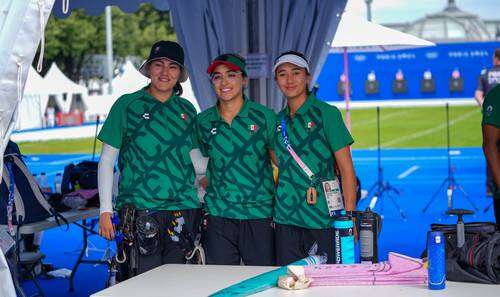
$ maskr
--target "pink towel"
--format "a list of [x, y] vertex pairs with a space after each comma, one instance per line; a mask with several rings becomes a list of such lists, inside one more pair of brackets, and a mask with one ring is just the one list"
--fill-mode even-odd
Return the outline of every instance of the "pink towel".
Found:
[[81, 189], [65, 194], [64, 197], [78, 197], [82, 198], [86, 200], [93, 198], [97, 193], [98, 195], [98, 189]]
[[395, 285], [400, 284], [404, 285], [419, 284], [426, 284], [428, 276], [427, 269], [425, 269], [421, 260], [394, 253], [389, 253], [388, 261], [375, 264], [368, 263], [344, 265], [340, 264], [336, 265], [323, 265], [305, 266], [305, 276], [313, 279], [312, 286], [354, 285]]

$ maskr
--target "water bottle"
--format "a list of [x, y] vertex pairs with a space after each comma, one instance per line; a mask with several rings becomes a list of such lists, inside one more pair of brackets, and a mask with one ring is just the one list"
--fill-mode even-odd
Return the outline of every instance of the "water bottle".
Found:
[[355, 263], [354, 242], [354, 226], [352, 218], [344, 213], [336, 217], [333, 224], [334, 238], [334, 260], [335, 264], [351, 264]]
[[60, 195], [61, 191], [62, 177], [60, 173], [57, 173], [54, 180], [54, 187], [55, 193], [59, 193]]
[[428, 268], [428, 275], [429, 279], [428, 281], [429, 289], [434, 290], [440, 290], [445, 288], [446, 273], [445, 260], [445, 246], [443, 232], [439, 232], [429, 231], [427, 237]]
[[41, 172], [40, 177], [40, 181], [39, 185], [43, 192], [48, 193], [52, 192], [51, 191], [51, 187], [49, 185], [47, 177], [45, 173], [46, 172]]
[[372, 212], [370, 208], [368, 208], [361, 214], [360, 225], [360, 254], [361, 262], [365, 262], [378, 263], [378, 236], [379, 230], [378, 231], [379, 224], [378, 219], [376, 213]]

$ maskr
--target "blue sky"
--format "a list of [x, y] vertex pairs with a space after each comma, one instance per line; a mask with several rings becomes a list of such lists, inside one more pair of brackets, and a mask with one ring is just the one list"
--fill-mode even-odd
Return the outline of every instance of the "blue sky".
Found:
[[[372, 7], [372, 13], [373, 21], [380, 23], [407, 22], [416, 20], [428, 14], [440, 11], [447, 5], [448, 0], [373, 0]], [[483, 19], [500, 19], [500, 0], [456, 0], [455, 2], [459, 8], [465, 11], [479, 15]], [[358, 15], [366, 18], [366, 5], [364, 0], [348, 0], [346, 9], [349, 13]]]

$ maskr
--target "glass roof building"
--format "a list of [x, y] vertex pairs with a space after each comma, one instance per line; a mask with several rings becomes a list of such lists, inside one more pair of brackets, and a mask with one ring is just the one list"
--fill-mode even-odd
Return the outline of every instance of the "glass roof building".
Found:
[[500, 39], [500, 20], [491, 20], [485, 21], [481, 19], [477, 15], [463, 11], [456, 4], [455, 0], [448, 0], [448, 4], [442, 11], [430, 14], [413, 22], [403, 23], [383, 24], [389, 27], [438, 43], [459, 42], [471, 42], [490, 41]]

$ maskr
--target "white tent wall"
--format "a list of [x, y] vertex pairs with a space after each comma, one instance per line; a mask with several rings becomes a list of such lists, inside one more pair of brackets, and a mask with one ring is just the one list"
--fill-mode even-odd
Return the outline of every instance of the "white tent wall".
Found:
[[[16, 122], [18, 107], [22, 97], [26, 79], [38, 45], [55, 0], [2, 0], [0, 10], [0, 61], [0, 76], [1, 80], [0, 87], [0, 152], [2, 156]], [[15, 296], [10, 279], [8, 270], [3, 270], [0, 286], [6, 292], [5, 296]], [[3, 168], [3, 156], [0, 160], [0, 168]], [[0, 170], [0, 179], [2, 173]]]
[[19, 105], [19, 111], [15, 129], [19, 130], [43, 127], [45, 111], [49, 100], [49, 95], [46, 91], [46, 84], [42, 76], [38, 74], [34, 68], [30, 67], [25, 85], [23, 97]]
[[[1, 142], [0, 143], [0, 152], [2, 156], [11, 133], [15, 126], [16, 122], [19, 103], [22, 97], [25, 84], [30, 67], [47, 21], [55, 0], [41, 0], [37, 1], [31, 0], [3, 0], [2, 2], [8, 10], [4, 10], [0, 15], [6, 15], [1, 19], [0, 42], [0, 76], [1, 78], [0, 91], [0, 131]], [[0, 168], [3, 167], [3, 158], [0, 158]], [[10, 5], [6, 5], [5, 1], [10, 2]]]
[[23, 98], [19, 105], [18, 115], [17, 122], [15, 128], [17, 130], [23, 130], [44, 127], [45, 111], [48, 101], [48, 95], [44, 94], [24, 94]]

